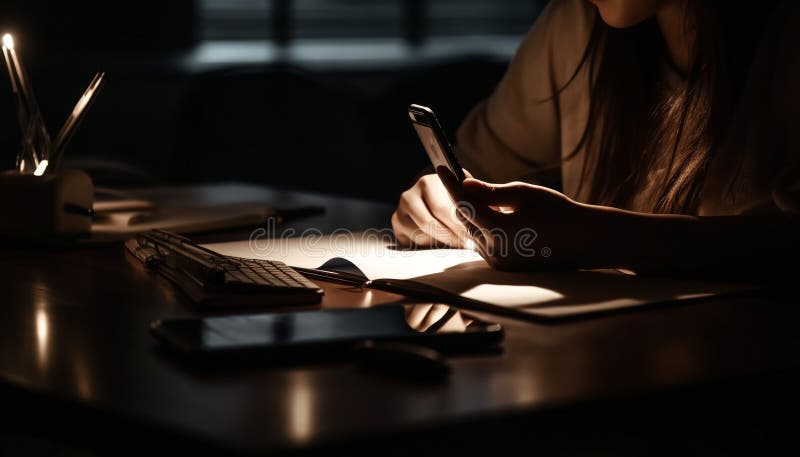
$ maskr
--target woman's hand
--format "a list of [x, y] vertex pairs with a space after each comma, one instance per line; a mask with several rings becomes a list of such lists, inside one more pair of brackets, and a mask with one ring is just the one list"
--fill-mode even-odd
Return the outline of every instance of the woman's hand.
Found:
[[520, 182], [499, 185], [486, 183], [475, 179], [467, 179], [461, 187], [459, 198], [465, 203], [459, 203], [459, 214], [468, 225], [477, 249], [490, 265], [498, 269], [573, 268], [601, 266], [603, 262], [598, 256], [599, 249], [609, 229], [605, 215], [612, 210], [601, 207], [581, 204], [552, 189]]
[[436, 174], [430, 174], [422, 177], [409, 189], [402, 194], [398, 206], [391, 219], [395, 236], [399, 244], [404, 246], [464, 248], [468, 243], [469, 235], [464, 226], [457, 217], [455, 206], [440, 179]]

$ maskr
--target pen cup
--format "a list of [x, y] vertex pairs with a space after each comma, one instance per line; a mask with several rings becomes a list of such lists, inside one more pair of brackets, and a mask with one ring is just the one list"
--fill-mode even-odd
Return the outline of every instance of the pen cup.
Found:
[[91, 178], [84, 172], [76, 170], [64, 170], [55, 173], [38, 176], [11, 171], [0, 172], [0, 234], [15, 237], [35, 239], [46, 237], [70, 237], [89, 234], [91, 229], [94, 187]]

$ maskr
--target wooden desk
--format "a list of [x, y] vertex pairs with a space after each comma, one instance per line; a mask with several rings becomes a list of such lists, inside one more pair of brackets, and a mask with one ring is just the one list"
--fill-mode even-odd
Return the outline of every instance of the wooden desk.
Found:
[[[400, 454], [408, 451], [464, 449], [492, 451], [514, 443], [535, 449], [538, 454], [579, 455], [584, 452], [607, 451], [618, 455], [698, 443], [701, 449], [715, 451], [775, 443], [771, 433], [783, 422], [774, 415], [797, 405], [794, 389], [800, 357], [799, 309], [789, 299], [738, 299], [681, 305], [555, 325], [534, 324], [493, 317], [507, 328], [503, 354], [453, 358], [451, 379], [442, 385], [419, 385], [359, 372], [346, 363], [246, 368], [214, 373], [189, 370], [161, 354], [148, 333], [148, 324], [157, 318], [201, 315], [166, 282], [127, 259], [120, 244], [64, 250], [40, 250], [10, 246], [0, 249], [2, 300], [0, 308], [0, 396], [6, 433], [34, 434], [101, 451], [140, 453], [154, 449], [189, 450], [271, 451], [370, 450]], [[358, 201], [266, 191], [265, 198], [286, 203], [323, 202], [329, 209], [326, 215], [296, 222], [293, 228], [384, 227], [392, 208]], [[364, 306], [401, 301], [403, 297], [377, 291], [364, 292], [325, 283], [325, 307]], [[247, 236], [240, 233], [208, 236], [206, 240]]]

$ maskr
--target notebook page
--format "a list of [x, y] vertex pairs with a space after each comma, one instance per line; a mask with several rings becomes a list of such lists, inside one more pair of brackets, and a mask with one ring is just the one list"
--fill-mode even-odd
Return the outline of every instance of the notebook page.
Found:
[[293, 238], [278, 240], [245, 241], [211, 244], [205, 246], [224, 255], [280, 260], [292, 266], [315, 268], [334, 258], [343, 258], [353, 263], [371, 280], [386, 279], [407, 280], [426, 285], [459, 297], [464, 304], [475, 303], [499, 307], [505, 311], [522, 316], [545, 318], [562, 318], [604, 312], [650, 304], [692, 299], [753, 289], [750, 285], [644, 277], [608, 270], [545, 272], [506, 272], [493, 269], [474, 251], [448, 249], [407, 251], [395, 250], [387, 240], [368, 239], [357, 234], [348, 240], [322, 235], [316, 240]]
[[205, 246], [221, 254], [239, 257], [268, 259], [281, 261], [291, 266], [306, 268], [316, 268], [335, 258], [345, 259], [357, 266], [367, 279], [389, 278], [394, 279], [407, 279], [442, 272], [454, 266], [469, 262], [480, 262], [485, 263], [478, 253], [470, 250], [443, 249], [418, 250], [414, 251], [394, 249], [392, 242], [384, 237], [368, 233], [344, 233], [337, 235], [313, 236], [300, 238], [264, 239], [209, 244]]

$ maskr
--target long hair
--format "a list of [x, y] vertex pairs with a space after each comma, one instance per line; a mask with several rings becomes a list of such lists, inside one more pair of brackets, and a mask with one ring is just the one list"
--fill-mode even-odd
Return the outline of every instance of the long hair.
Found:
[[741, 97], [764, 24], [777, 1], [747, 2], [729, 2], [722, 0], [695, 0], [684, 2], [687, 10], [685, 27], [694, 37], [690, 53], [690, 67], [677, 88], [667, 85], [664, 66], [671, 62], [655, 17], [629, 28], [617, 29], [607, 26], [596, 13], [590, 38], [580, 63], [568, 85], [585, 65], [590, 75], [590, 100], [587, 126], [570, 158], [585, 150], [578, 194], [586, 187], [587, 200], [592, 203], [621, 207], [630, 206], [635, 195], [647, 186], [652, 170], [659, 168], [657, 191], [648, 196], [644, 209], [657, 213], [677, 213], [692, 214], [697, 212], [709, 166], [722, 151], [722, 145]]

